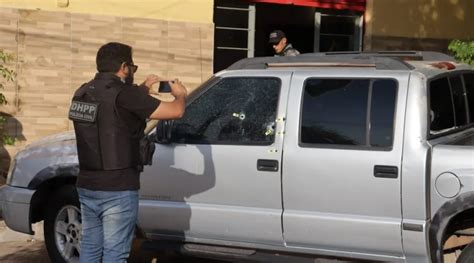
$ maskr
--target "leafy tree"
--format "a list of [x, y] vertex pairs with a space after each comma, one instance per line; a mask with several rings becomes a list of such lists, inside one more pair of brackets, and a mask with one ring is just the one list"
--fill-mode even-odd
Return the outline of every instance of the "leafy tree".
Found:
[[[5, 83], [14, 81], [15, 76], [15, 72], [6, 66], [7, 63], [13, 61], [13, 56], [1, 49], [0, 50], [0, 102], [0, 106], [8, 104], [6, 98], [2, 92], [5, 88]], [[4, 126], [6, 121], [5, 117], [0, 115], [0, 145], [10, 145], [14, 144], [15, 139], [10, 136], [4, 134]]]
[[456, 59], [464, 63], [469, 64], [474, 67], [474, 41], [466, 41], [454, 40], [449, 44], [448, 49], [453, 52]]

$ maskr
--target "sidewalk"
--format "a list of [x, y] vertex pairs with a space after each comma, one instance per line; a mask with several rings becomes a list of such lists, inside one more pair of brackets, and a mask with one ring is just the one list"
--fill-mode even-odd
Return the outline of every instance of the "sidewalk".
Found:
[[8, 242], [0, 242], [0, 262], [13, 263], [29, 263], [33, 262], [38, 263], [49, 263], [50, 261], [47, 255], [46, 249], [43, 241], [12, 241]]
[[33, 262], [40, 263], [46, 263], [50, 262], [45, 248], [43, 234], [43, 222], [33, 225], [33, 230], [35, 231], [35, 235], [29, 235], [20, 233], [12, 230], [7, 227], [4, 221], [0, 217], [0, 262], [25, 263]]
[[22, 241], [26, 242], [39, 241], [44, 241], [43, 232], [43, 222], [40, 222], [33, 225], [33, 230], [35, 233], [35, 235], [30, 235], [17, 232], [12, 230], [8, 228], [2, 218], [0, 216], [0, 243], [7, 242], [13, 242]]

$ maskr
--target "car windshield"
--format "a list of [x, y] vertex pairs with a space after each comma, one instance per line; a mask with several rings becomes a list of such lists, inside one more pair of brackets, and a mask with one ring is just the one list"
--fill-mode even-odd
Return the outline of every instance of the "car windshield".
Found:
[[[211, 77], [196, 88], [193, 90], [188, 94], [188, 98], [191, 97], [191, 98], [197, 94], [204, 88], [216, 82], [219, 78], [215, 76], [211, 76]], [[160, 120], [148, 119], [147, 124], [144, 131], [147, 135], [154, 130], [157, 125], [159, 121]], [[173, 101], [173, 96], [164, 94], [166, 95], [159, 94], [161, 95], [151, 95], [154, 97], [161, 100], [166, 101]]]

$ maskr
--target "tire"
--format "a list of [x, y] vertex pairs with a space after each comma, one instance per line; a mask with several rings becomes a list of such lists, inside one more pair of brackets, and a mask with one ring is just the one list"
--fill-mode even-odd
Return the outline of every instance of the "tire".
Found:
[[53, 263], [72, 263], [79, 262], [80, 245], [81, 231], [82, 227], [81, 220], [80, 206], [77, 192], [75, 187], [71, 185], [67, 185], [62, 187], [51, 196], [48, 202], [45, 213], [44, 226], [44, 234], [46, 247], [50, 258]]
[[470, 263], [474, 262], [474, 242], [471, 242], [470, 244], [463, 249], [459, 257], [458, 257], [456, 262], [459, 263]]

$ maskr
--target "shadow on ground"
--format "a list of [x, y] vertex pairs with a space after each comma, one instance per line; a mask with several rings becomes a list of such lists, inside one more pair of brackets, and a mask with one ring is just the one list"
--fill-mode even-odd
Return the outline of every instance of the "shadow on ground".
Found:
[[[29, 263], [33, 262], [38, 263], [50, 263], [50, 262], [45, 245], [43, 241], [33, 241], [29, 242], [25, 241], [17, 241], [13, 242], [0, 242], [0, 262], [5, 263]], [[162, 254], [156, 254], [149, 252], [139, 251], [140, 241], [135, 241], [129, 263], [149, 263], [151, 262], [168, 263], [218, 263], [223, 261], [217, 261], [206, 259], [192, 258], [180, 256], [172, 253]]]
[[50, 261], [47, 254], [44, 242], [40, 241], [36, 241], [28, 242], [24, 241], [22, 242], [18, 241], [16, 242], [4, 242], [0, 243], [0, 262], [23, 263], [28, 263], [32, 262], [39, 263], [49, 263]]

